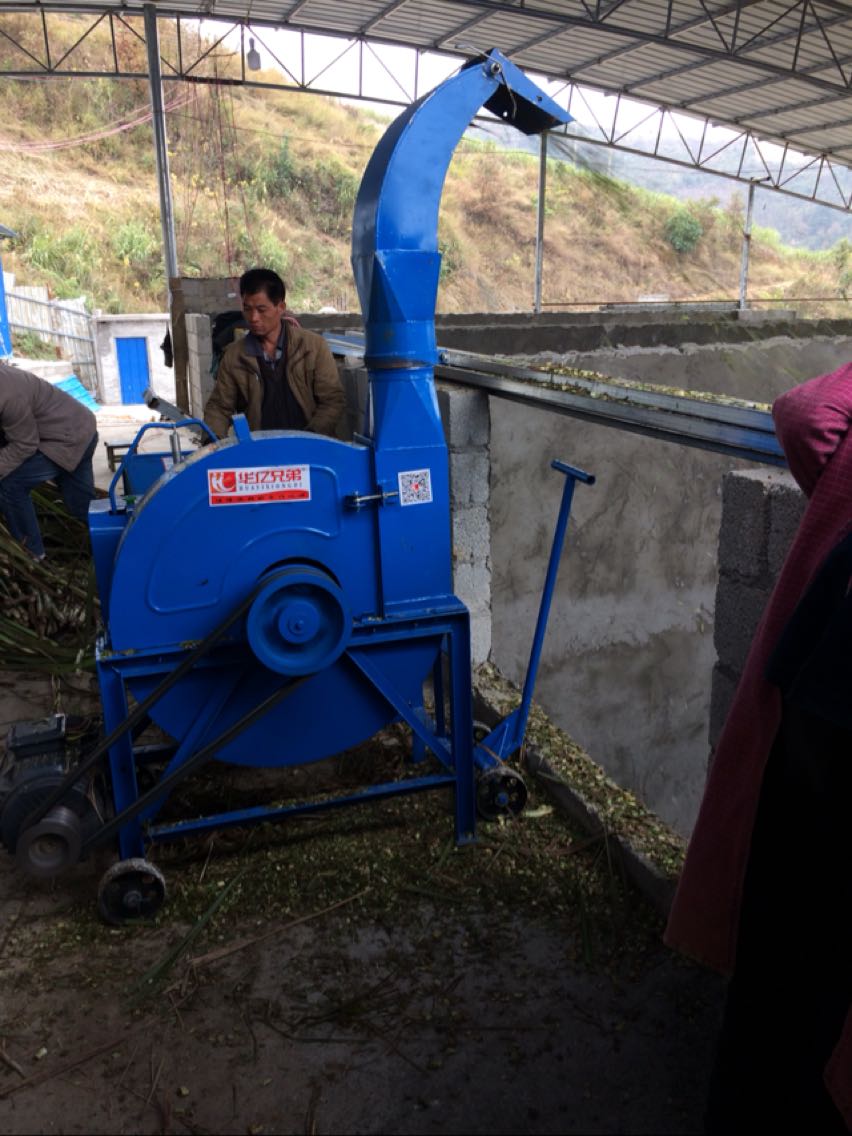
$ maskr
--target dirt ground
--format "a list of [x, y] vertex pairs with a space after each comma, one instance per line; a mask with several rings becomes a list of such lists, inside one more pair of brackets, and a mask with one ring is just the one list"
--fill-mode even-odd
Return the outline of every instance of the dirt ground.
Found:
[[[659, 917], [617, 877], [603, 841], [591, 841], [545, 804], [533, 787], [528, 813], [516, 821], [481, 826], [476, 846], [456, 850], [448, 799], [427, 793], [262, 829], [238, 830], [156, 850], [157, 863], [167, 877], [170, 898], [154, 922], [109, 929], [96, 917], [97, 882], [110, 856], [83, 865], [53, 886], [29, 881], [0, 849], [0, 1132], [21, 1133], [698, 1133], [722, 994], [718, 979], [672, 956], [661, 946]], [[307, 789], [295, 769], [253, 774], [244, 770], [193, 789], [234, 805]], [[311, 775], [343, 788], [363, 780], [366, 766], [402, 770], [406, 740], [393, 732], [374, 747], [313, 768]], [[50, 686], [0, 675], [0, 732], [10, 721], [50, 711]]]
[[[0, 847], [0, 1133], [377, 1133], [699, 1133], [722, 994], [720, 981], [664, 950], [659, 917], [619, 876], [606, 841], [577, 830], [532, 787], [528, 809], [519, 820], [481, 825], [475, 846], [455, 849], [450, 801], [440, 794], [422, 794], [248, 830], [236, 829], [151, 851], [167, 880], [168, 900], [154, 920], [117, 928], [100, 923], [96, 909], [97, 883], [114, 856], [103, 852], [52, 885], [28, 880]], [[208, 770], [168, 803], [177, 816], [338, 791], [407, 775], [408, 739], [395, 727], [367, 747], [303, 770]], [[74, 691], [20, 675], [0, 674], [0, 743], [12, 721], [40, 718], [52, 710], [86, 711]], [[103, 436], [132, 437], [134, 423], [122, 414], [104, 415]], [[111, 477], [101, 452], [97, 478], [104, 487]]]

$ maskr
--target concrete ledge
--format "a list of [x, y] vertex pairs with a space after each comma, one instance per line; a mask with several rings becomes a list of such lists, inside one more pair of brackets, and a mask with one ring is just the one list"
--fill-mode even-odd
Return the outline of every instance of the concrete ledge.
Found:
[[[534, 706], [523, 754], [523, 764], [553, 803], [591, 839], [605, 840], [610, 854], [624, 876], [661, 916], [666, 917], [673, 898], [685, 847], [680, 838], [654, 817], [655, 823], [665, 832], [668, 844], [676, 843], [680, 850], [677, 869], [660, 864], [625, 834], [617, 831], [609, 821], [602, 806], [558, 770], [529, 737], [533, 729], [533, 719], [542, 713]], [[474, 717], [491, 728], [496, 725], [519, 700], [518, 691], [490, 665], [478, 669], [474, 685]], [[626, 802], [636, 799], [609, 780], [587, 754], [582, 753], [582, 761], [594, 769], [611, 805], [611, 799], [620, 795]], [[653, 815], [637, 802], [637, 807], [647, 818]], [[567, 736], [548, 723], [549, 727], [567, 740]]]
[[608, 842], [610, 854], [624, 875], [663, 917], [668, 916], [678, 879], [667, 874], [648, 857], [622, 836], [609, 830], [596, 807], [558, 774], [534, 746], [527, 745], [524, 752], [524, 762], [528, 770], [541, 784], [545, 792], [557, 806], [591, 837], [604, 839]]

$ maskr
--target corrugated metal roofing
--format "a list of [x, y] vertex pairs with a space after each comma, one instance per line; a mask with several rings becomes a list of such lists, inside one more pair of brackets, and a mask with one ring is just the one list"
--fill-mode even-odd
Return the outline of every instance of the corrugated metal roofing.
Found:
[[[536, 73], [650, 100], [664, 107], [731, 123], [770, 141], [793, 144], [802, 151], [852, 160], [852, 2], [848, 0], [164, 0], [154, 6], [161, 15], [249, 21], [252, 27], [272, 26], [351, 37], [364, 36], [380, 41], [460, 54], [496, 46]], [[119, 13], [125, 18], [142, 14], [143, 0], [0, 0], [0, 21], [15, 12], [57, 10]]]

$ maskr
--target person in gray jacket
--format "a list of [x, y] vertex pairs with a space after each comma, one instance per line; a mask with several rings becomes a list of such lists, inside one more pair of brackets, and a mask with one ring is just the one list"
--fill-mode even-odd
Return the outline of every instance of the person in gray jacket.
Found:
[[23, 544], [36, 559], [44, 559], [45, 551], [30, 491], [39, 484], [52, 479], [57, 483], [68, 511], [82, 521], [86, 521], [89, 504], [95, 495], [92, 459], [98, 439], [95, 415], [70, 395], [31, 373], [0, 362], [0, 509], [13, 536]]

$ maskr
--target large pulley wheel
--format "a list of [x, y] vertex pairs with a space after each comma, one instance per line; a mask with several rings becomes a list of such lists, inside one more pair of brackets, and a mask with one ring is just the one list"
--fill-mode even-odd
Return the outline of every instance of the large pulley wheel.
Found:
[[280, 674], [298, 676], [316, 673], [333, 664], [348, 644], [352, 623], [348, 602], [342, 590], [333, 578], [319, 567], [299, 564], [277, 571], [254, 600], [247, 618], [247, 636], [254, 654], [268, 668]]
[[98, 892], [98, 911], [106, 923], [118, 926], [133, 920], [151, 919], [165, 903], [166, 885], [164, 876], [153, 864], [142, 858], [133, 858], [118, 862], [110, 867], [101, 879]]
[[480, 816], [487, 820], [495, 820], [502, 817], [519, 815], [525, 807], [528, 797], [528, 790], [522, 777], [516, 772], [504, 766], [487, 769], [478, 776], [476, 787], [476, 806]]

